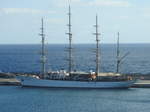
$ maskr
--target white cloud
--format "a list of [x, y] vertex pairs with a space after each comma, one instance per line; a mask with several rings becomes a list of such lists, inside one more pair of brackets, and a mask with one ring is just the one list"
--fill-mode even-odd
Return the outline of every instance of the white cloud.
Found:
[[55, 0], [55, 4], [57, 4], [57, 6], [62, 7], [66, 6], [70, 4], [71, 5], [77, 5], [81, 4], [79, 5], [86, 3], [88, 1], [84, 0]]
[[37, 9], [25, 8], [0, 8], [0, 13], [11, 14], [25, 13], [36, 14], [50, 13], [54, 13], [54, 11], [41, 10]]
[[94, 6], [101, 6], [116, 7], [130, 7], [132, 4], [127, 0], [55, 0], [55, 4], [57, 4], [57, 6], [63, 7], [69, 4], [74, 5], [82, 5], [89, 6], [87, 5]]
[[129, 16], [127, 15], [123, 15], [118, 18], [124, 20], [130, 19], [129, 18]]
[[70, 0], [70, 2], [81, 2], [81, 0]]
[[90, 2], [89, 1], [89, 5], [94, 5], [101, 6], [105, 6], [118, 7], [128, 7], [132, 5], [127, 1], [125, 0], [94, 0]]
[[144, 17], [149, 19], [150, 17], [150, 12], [149, 14], [150, 10], [150, 8], [149, 7], [145, 7], [140, 9], [141, 12], [140, 12], [143, 18]]
[[55, 24], [59, 23], [63, 23], [63, 20], [62, 19], [54, 18], [51, 18], [44, 20], [49, 23], [54, 23]]

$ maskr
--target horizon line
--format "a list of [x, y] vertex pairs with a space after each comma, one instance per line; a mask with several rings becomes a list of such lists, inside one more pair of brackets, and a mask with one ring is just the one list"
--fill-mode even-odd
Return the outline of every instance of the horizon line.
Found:
[[[0, 43], [0, 45], [40, 45], [40, 43]], [[148, 43], [144, 42], [146, 43], [142, 42], [140, 43], [119, 43], [122, 44], [150, 44], [150, 41], [149, 43], [147, 42]], [[59, 45], [67, 44], [69, 43], [48, 43], [48, 45], [58, 45], [61, 44]], [[79, 44], [96, 44], [94, 43], [72, 43], [76, 45]], [[115, 43], [99, 43], [102, 44], [117, 44]], [[45, 45], [47, 45], [46, 43]]]

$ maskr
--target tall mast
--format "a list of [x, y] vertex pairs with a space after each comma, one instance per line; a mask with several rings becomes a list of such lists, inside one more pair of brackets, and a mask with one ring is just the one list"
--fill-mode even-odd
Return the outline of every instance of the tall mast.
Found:
[[99, 65], [100, 58], [99, 55], [100, 57], [99, 52], [99, 40], [100, 42], [99, 37], [100, 34], [98, 32], [98, 16], [96, 14], [96, 25], [94, 25], [96, 29], [96, 32], [93, 34], [96, 35], [96, 76], [98, 76], [100, 63]]
[[120, 52], [119, 39], [120, 33], [118, 31], [117, 36], [118, 36], [117, 39], [117, 66], [116, 71], [118, 74], [119, 70], [120, 58]]
[[71, 9], [69, 4], [69, 11], [68, 15], [69, 19], [69, 22], [67, 26], [68, 26], [68, 31], [70, 32], [67, 33], [69, 37], [69, 48], [68, 46], [69, 54], [69, 60], [67, 61], [69, 61], [68, 65], [69, 63], [68, 67], [69, 65], [68, 69], [69, 75], [71, 73], [72, 69], [72, 64], [73, 66], [72, 59], [72, 38], [71, 25]]
[[116, 71], [116, 73], [119, 73], [120, 71], [120, 65], [123, 63], [124, 57], [125, 59], [127, 55], [128, 56], [130, 52], [125, 53], [123, 56], [120, 56], [120, 44], [119, 43], [120, 33], [118, 31], [117, 36], [118, 34], [117, 43], [117, 63], [116, 68], [117, 66]]
[[41, 49], [41, 73], [43, 76], [44, 79], [46, 76], [46, 59], [45, 46], [45, 39], [44, 28], [43, 17], [41, 20], [41, 34], [40, 35], [42, 40]]

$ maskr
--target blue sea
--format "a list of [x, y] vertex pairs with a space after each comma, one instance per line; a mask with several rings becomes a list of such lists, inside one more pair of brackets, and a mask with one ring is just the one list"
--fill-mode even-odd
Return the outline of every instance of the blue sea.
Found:
[[[17, 86], [0, 86], [0, 112], [150, 112], [150, 105], [149, 107], [150, 100], [150, 88], [141, 88], [119, 89], [74, 89], [40, 88], [28, 88]], [[40, 72], [40, 45], [0, 45], [0, 70], [3, 72], [19, 72], [23, 73]], [[121, 44], [120, 48], [121, 56], [122, 56], [128, 52], [130, 52], [128, 56], [125, 58], [120, 67], [120, 72], [127, 73], [150, 74], [150, 44]], [[76, 44], [73, 51], [74, 61], [74, 69], [83, 71], [95, 70], [95, 56], [94, 52], [95, 44]], [[68, 68], [68, 62], [66, 61], [68, 56], [67, 52], [67, 45], [63, 44], [59, 45], [50, 45], [46, 46], [48, 59], [47, 69], [53, 70], [66, 69]], [[102, 44], [100, 52], [101, 55], [100, 60], [100, 72], [116, 72], [116, 44]]]
[[[0, 45], [0, 71], [5, 72], [19, 72], [23, 73], [40, 72], [41, 67], [40, 66], [40, 54], [41, 46], [39, 45]], [[130, 73], [149, 74], [150, 72], [150, 44], [121, 44], [120, 47], [120, 55], [122, 56], [129, 52], [129, 55], [126, 56], [122, 62], [120, 66], [120, 72], [123, 73]], [[92, 70], [95, 71], [95, 45], [93, 44], [76, 44], [72, 47], [74, 47], [73, 52], [73, 60], [74, 65], [73, 69], [75, 70], [82, 71], [88, 71]], [[48, 45], [46, 46], [47, 62], [47, 69], [50, 70], [58, 70], [63, 69], [67, 70], [68, 68], [68, 63], [67, 59], [68, 59], [67, 45], [65, 44], [51, 44], [53, 45]], [[115, 72], [116, 70], [116, 45], [114, 44], [103, 44], [101, 45], [100, 54], [100, 71], [103, 72]]]
[[42, 88], [29, 88], [10, 86], [0, 86], [0, 112], [149, 112], [150, 110], [150, 105], [149, 107], [150, 99], [150, 89], [139, 88], [125, 89], [103, 89], [98, 89], [100, 90], [93, 89], [89, 90], [87, 89], [81, 90], [83, 89], [66, 89], [48, 88], [50, 89]]

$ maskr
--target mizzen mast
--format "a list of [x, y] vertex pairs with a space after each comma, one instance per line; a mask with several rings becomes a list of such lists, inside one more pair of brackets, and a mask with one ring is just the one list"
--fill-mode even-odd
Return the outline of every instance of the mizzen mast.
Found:
[[40, 35], [42, 40], [41, 43], [42, 41], [41, 48], [41, 73], [43, 76], [44, 79], [46, 76], [46, 59], [45, 46], [45, 37], [44, 30], [44, 26], [43, 17], [41, 20], [41, 31]]
[[69, 45], [68, 50], [69, 56], [68, 63], [69, 61], [68, 65], [69, 63], [68, 67], [69, 65], [68, 69], [69, 75], [71, 73], [72, 69], [73, 62], [71, 61], [73, 61], [72, 56], [72, 48], [73, 50], [72, 45], [72, 38], [71, 25], [71, 9], [69, 4], [69, 14], [68, 12], [69, 21], [67, 27], [68, 25], [68, 31], [70, 32], [67, 33], [69, 37]]
[[93, 34], [96, 35], [96, 76], [98, 76], [100, 64], [99, 62], [100, 60], [99, 45], [99, 40], [100, 42], [99, 37], [100, 33], [98, 33], [98, 16], [96, 14], [96, 25], [93, 26], [96, 28], [96, 32]]
[[116, 71], [116, 73], [119, 73], [120, 71], [120, 65], [123, 63], [124, 57], [125, 59], [127, 55], [128, 56], [130, 52], [125, 53], [123, 56], [120, 56], [120, 44], [119, 43], [120, 33], [118, 31], [117, 36], [118, 34], [117, 43], [117, 63], [116, 68], [117, 66]]
[[120, 50], [119, 39], [120, 33], [118, 31], [117, 36], [118, 34], [117, 41], [117, 64], [116, 73], [120, 72], [119, 71], [120, 59]]

